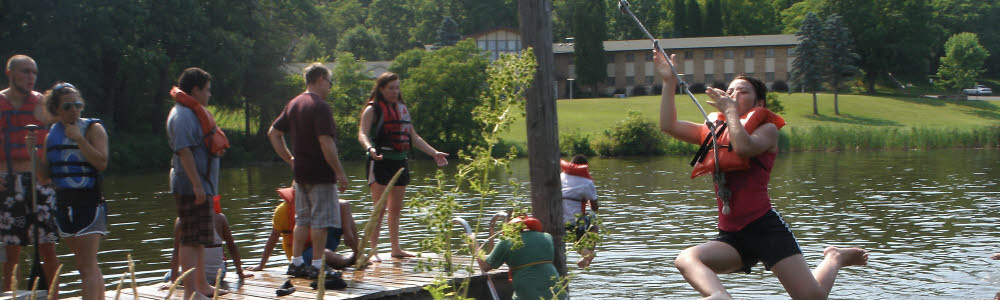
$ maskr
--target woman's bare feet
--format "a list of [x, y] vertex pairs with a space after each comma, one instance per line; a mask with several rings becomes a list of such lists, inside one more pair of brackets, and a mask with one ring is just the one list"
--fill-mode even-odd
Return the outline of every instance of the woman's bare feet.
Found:
[[[198, 289], [197, 292], [202, 295], [207, 296], [209, 299], [216, 292], [216, 288], [209, 286], [206, 288]], [[224, 289], [218, 289], [218, 295], [220, 296], [225, 295], [229, 293], [230, 292]]]
[[839, 265], [843, 267], [857, 265], [866, 265], [869, 256], [866, 250], [858, 248], [849, 248], [827, 247], [824, 251], [824, 257], [828, 259], [833, 259], [838, 262]]
[[391, 256], [395, 258], [403, 258], [414, 257], [417, 256], [413, 254], [405, 251], [400, 250], [396, 250], [391, 252]]

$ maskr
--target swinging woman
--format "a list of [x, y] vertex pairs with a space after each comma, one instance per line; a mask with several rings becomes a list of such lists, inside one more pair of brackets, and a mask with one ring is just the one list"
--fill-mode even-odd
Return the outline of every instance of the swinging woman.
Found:
[[[728, 202], [719, 198], [719, 234], [714, 240], [683, 250], [676, 259], [674, 264], [691, 286], [705, 297], [712, 299], [732, 299], [717, 275], [741, 271], [747, 273], [759, 262], [763, 262], [765, 269], [772, 271], [793, 299], [826, 299], [831, 291], [838, 272], [842, 267], [867, 264], [868, 254], [864, 249], [828, 247], [824, 250], [824, 259], [811, 273], [794, 236], [777, 211], [772, 208], [768, 192], [768, 183], [778, 150], [778, 130], [785, 124], [782, 119], [765, 108], [766, 86], [759, 80], [742, 74], [732, 81], [727, 91], [708, 87], [706, 93], [712, 100], [707, 102], [721, 112], [712, 114], [726, 121], [716, 123], [720, 128], [724, 123], [728, 128], [720, 135], [719, 150], [726, 146], [732, 148], [719, 151], [720, 166], [734, 160], [743, 166], [731, 170], [723, 169], [725, 181], [715, 189], [732, 191]], [[676, 139], [693, 144], [701, 144], [711, 132], [707, 125], [677, 120], [674, 94], [677, 78], [663, 55], [654, 52], [658, 75], [663, 79], [660, 114], [660, 130]], [[695, 170], [715, 170], [707, 167], [714, 153], [709, 151], [704, 161]], [[722, 157], [723, 152], [729, 152], [729, 157]]]

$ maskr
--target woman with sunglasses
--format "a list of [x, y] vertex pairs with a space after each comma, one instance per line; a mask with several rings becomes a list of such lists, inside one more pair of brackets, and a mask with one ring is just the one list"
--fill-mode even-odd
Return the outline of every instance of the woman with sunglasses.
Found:
[[56, 219], [59, 233], [73, 253], [82, 279], [82, 291], [83, 299], [103, 299], [105, 289], [103, 277], [97, 263], [97, 254], [101, 237], [108, 234], [107, 212], [102, 193], [102, 173], [107, 167], [109, 146], [106, 132], [98, 119], [80, 118], [85, 104], [79, 90], [69, 83], [59, 83], [46, 92], [44, 100], [46, 108], [55, 118], [45, 141], [44, 154], [41, 161], [40, 176], [43, 182], [51, 180], [56, 190]]

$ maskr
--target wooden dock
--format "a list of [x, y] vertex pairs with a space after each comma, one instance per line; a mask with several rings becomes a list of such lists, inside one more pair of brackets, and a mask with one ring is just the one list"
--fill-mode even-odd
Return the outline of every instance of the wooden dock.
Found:
[[[385, 259], [380, 263], [373, 263], [362, 270], [357, 271], [352, 268], [343, 271], [343, 278], [349, 287], [341, 290], [327, 290], [323, 299], [430, 299], [429, 294], [422, 289], [433, 282], [437, 276], [445, 274], [440, 271], [415, 272], [419, 261], [426, 260], [426, 253], [424, 258], [394, 259]], [[255, 276], [240, 281], [236, 280], [236, 272], [229, 272], [221, 287], [231, 292], [218, 298], [223, 299], [242, 299], [251, 300], [274, 299], [292, 299], [297, 300], [316, 299], [317, 291], [309, 287], [312, 280], [292, 278], [284, 274], [288, 266], [282, 265], [255, 272], [245, 271]], [[134, 297], [127, 280], [119, 299], [141, 299], [146, 300], [167, 299], [167, 291], [161, 288], [166, 284], [157, 284], [138, 287], [138, 297]], [[471, 274], [463, 271], [455, 273], [451, 280], [462, 280], [471, 277], [469, 297], [479, 299], [490, 299], [485, 282], [485, 276], [478, 272]], [[507, 279], [507, 269], [505, 265], [502, 269], [490, 271], [489, 276], [499, 290], [502, 299], [510, 299], [512, 288]], [[295, 292], [286, 296], [278, 297], [275, 292], [289, 278], [295, 287]], [[453, 260], [456, 265], [464, 266], [470, 263], [470, 257], [455, 257]], [[179, 287], [168, 299], [183, 299], [183, 290]], [[108, 289], [105, 295], [107, 299], [115, 299], [116, 290]], [[391, 257], [387, 252], [379, 257]], [[81, 299], [79, 297], [63, 299]]]

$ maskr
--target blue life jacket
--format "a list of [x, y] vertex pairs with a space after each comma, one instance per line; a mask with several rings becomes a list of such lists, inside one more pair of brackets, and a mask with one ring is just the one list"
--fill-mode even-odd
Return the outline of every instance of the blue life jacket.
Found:
[[[57, 202], [63, 205], [90, 203], [97, 203], [104, 198], [100, 195], [101, 175], [94, 166], [87, 162], [76, 143], [65, 135], [65, 128], [61, 122], [56, 122], [51, 127], [46, 140], [46, 157], [49, 163], [50, 176], [57, 192]], [[99, 119], [82, 118], [77, 123], [84, 137], [91, 124], [100, 123]], [[88, 199], [71, 199], [73, 198], [90, 198]]]

